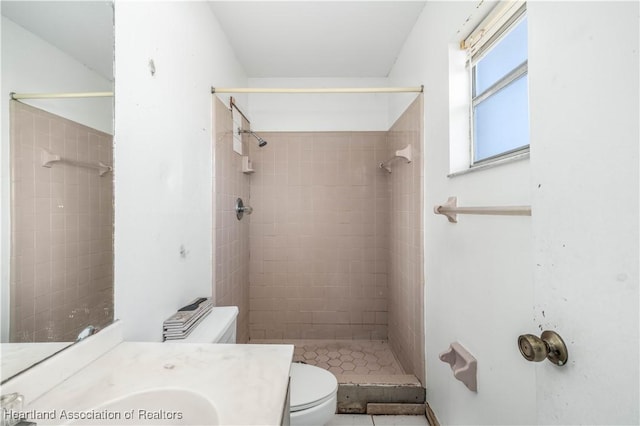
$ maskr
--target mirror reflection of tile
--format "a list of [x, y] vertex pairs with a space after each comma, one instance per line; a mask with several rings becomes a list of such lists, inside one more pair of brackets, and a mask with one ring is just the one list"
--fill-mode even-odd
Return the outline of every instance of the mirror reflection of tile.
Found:
[[113, 181], [111, 172], [101, 175], [97, 170], [59, 161], [50, 167], [42, 167], [41, 154], [44, 150], [60, 153], [71, 161], [112, 164], [113, 136], [16, 101], [12, 101], [12, 186], [13, 190], [12, 211], [12, 229], [10, 342], [45, 342], [74, 341], [81, 330], [90, 325], [100, 328], [112, 322], [113, 318]]

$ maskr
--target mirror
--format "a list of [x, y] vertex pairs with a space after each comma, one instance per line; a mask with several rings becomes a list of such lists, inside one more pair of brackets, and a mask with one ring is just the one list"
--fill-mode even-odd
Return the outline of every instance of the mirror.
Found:
[[11, 100], [10, 93], [77, 93], [113, 91], [113, 3], [105, 1], [1, 1], [0, 6], [2, 17], [2, 127], [1, 144], [2, 194], [0, 263], [2, 267], [0, 319], [3, 382], [32, 365], [70, 345], [84, 328], [91, 325], [101, 329], [113, 321], [113, 127], [113, 97], [47, 98]]

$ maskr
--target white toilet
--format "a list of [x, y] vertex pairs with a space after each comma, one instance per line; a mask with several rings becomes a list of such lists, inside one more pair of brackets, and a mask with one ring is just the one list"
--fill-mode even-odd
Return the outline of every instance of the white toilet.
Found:
[[[291, 425], [319, 426], [328, 423], [335, 413], [336, 409], [338, 384], [337, 380], [333, 374], [321, 368], [305, 364], [293, 363], [290, 372], [291, 379], [290, 390], [290, 417]], [[230, 307], [214, 307], [210, 313], [184, 340], [172, 340], [172, 342], [199, 343], [236, 343], [236, 329], [238, 310], [234, 305]]]
[[338, 383], [336, 377], [328, 371], [318, 367], [305, 364], [292, 363], [290, 374], [291, 379], [290, 386], [290, 417], [291, 425], [324, 425], [330, 421], [336, 412]]

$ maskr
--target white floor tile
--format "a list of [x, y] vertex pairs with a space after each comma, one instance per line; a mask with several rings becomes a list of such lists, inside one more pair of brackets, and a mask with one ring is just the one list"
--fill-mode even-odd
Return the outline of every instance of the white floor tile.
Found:
[[374, 424], [370, 415], [346, 414], [336, 414], [330, 422], [325, 425], [328, 426], [373, 426]]
[[330, 422], [325, 426], [429, 426], [425, 416], [382, 415], [378, 415], [372, 416], [368, 415], [348, 414], [336, 414]]
[[398, 416], [390, 415], [376, 415], [371, 417], [373, 417], [373, 421], [375, 426], [395, 426], [399, 425], [404, 426], [427, 426], [429, 425], [425, 416], [420, 416], [396, 415]]

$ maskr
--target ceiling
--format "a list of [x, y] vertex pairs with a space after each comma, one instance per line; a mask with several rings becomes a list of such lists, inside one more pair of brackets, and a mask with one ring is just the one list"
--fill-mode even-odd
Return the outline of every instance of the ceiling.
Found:
[[[209, 1], [210, 7], [218, 19], [239, 61], [250, 78], [275, 77], [387, 77], [407, 37], [424, 6], [425, 1], [297, 1]], [[2, 0], [0, 4], [3, 15], [67, 53], [108, 79], [113, 81], [113, 7], [111, 1], [10, 1]]]
[[0, 4], [4, 16], [65, 52], [110, 81], [113, 81], [113, 48], [114, 44], [113, 21], [113, 7], [111, 1], [10, 1], [2, 0]]
[[218, 19], [237, 57], [249, 77], [257, 78], [268, 77], [387, 77], [407, 37], [424, 6], [425, 1], [210, 1], [211, 8]]

